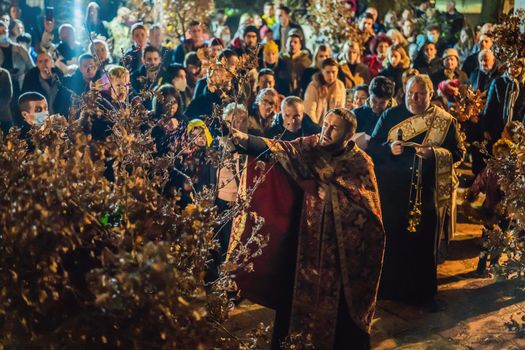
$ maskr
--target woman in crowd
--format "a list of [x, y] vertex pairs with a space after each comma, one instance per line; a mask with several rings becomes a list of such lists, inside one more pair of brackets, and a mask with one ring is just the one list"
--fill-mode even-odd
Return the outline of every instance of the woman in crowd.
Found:
[[401, 45], [395, 44], [388, 48], [387, 55], [386, 63], [386, 67], [378, 74], [390, 78], [395, 84], [395, 93], [397, 94], [398, 90], [402, 88], [402, 76], [405, 71], [409, 68], [410, 64], [410, 60], [404, 49]]
[[368, 67], [371, 77], [376, 77], [384, 67], [384, 61], [387, 57], [387, 52], [388, 48], [392, 45], [392, 40], [385, 34], [379, 34], [371, 40], [370, 45], [370, 49], [371, 55], [364, 57], [363, 61]]
[[344, 83], [346, 88], [351, 88], [363, 84], [367, 84], [371, 81], [371, 76], [368, 68], [365, 64], [361, 63], [361, 48], [358, 42], [350, 40], [348, 40], [343, 47], [343, 59], [340, 63], [339, 79]]
[[314, 74], [320, 71], [322, 62], [327, 58], [332, 57], [332, 51], [330, 47], [326, 44], [322, 44], [317, 47], [315, 52], [312, 66], [307, 68], [303, 72], [302, 77], [300, 83], [301, 87], [301, 91], [306, 91], [308, 85], [312, 80]]
[[332, 58], [326, 58], [321, 65], [321, 71], [315, 74], [313, 79], [306, 90], [304, 102], [305, 113], [310, 116], [315, 123], [322, 125], [324, 115], [331, 109], [345, 106], [346, 92], [344, 84], [337, 78], [339, 69], [337, 61]]

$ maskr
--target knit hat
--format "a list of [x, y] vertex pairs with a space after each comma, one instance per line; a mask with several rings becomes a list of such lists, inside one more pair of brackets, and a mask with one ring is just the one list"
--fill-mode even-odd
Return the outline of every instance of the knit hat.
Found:
[[244, 37], [249, 33], [255, 33], [259, 39], [259, 33], [256, 27], [252, 25], [250, 25], [246, 27], [243, 32], [243, 37]]
[[447, 57], [454, 56], [458, 59], [459, 62], [459, 54], [457, 50], [453, 48], [449, 48], [444, 51], [442, 56], [442, 60], [445, 60]]
[[264, 54], [271, 53], [279, 53], [279, 46], [273, 40], [269, 40], [264, 46], [263, 51]]
[[449, 99], [453, 97], [454, 95], [454, 90], [458, 88], [459, 84], [459, 80], [457, 79], [453, 79], [455, 80], [447, 80], [443, 81], [438, 84], [438, 89], [445, 97]]

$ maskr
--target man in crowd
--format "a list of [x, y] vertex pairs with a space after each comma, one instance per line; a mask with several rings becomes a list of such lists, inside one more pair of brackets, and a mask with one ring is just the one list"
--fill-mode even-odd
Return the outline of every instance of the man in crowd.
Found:
[[[32, 128], [38, 128], [49, 118], [49, 114], [47, 101], [44, 96], [36, 92], [28, 92], [21, 95], [18, 99], [18, 109], [20, 114], [14, 118], [14, 126], [19, 129], [21, 139], [25, 139], [29, 141], [30, 136], [29, 133]], [[28, 148], [32, 148], [31, 143]]]
[[506, 73], [492, 81], [489, 89], [485, 107], [480, 117], [480, 121], [483, 129], [485, 139], [490, 140], [487, 149], [491, 149], [493, 144], [498, 140], [506, 124], [514, 120], [520, 121], [524, 120], [525, 114], [525, 59], [521, 58], [512, 65], [508, 67]]
[[478, 57], [479, 67], [474, 70], [470, 75], [469, 80], [469, 84], [473, 90], [479, 90], [483, 92], [489, 91], [488, 90], [492, 81], [501, 75], [500, 68], [496, 60], [494, 53], [488, 49], [484, 49], [478, 53]]
[[[279, 349], [282, 341], [290, 334], [301, 333], [312, 343], [313, 347], [321, 349], [370, 349], [370, 325], [373, 317], [385, 239], [381, 218], [379, 199], [372, 162], [368, 156], [351, 141], [357, 123], [352, 112], [346, 109], [333, 109], [325, 116], [321, 134], [286, 142], [261, 138], [234, 131], [234, 142], [251, 156], [274, 153], [284, 171], [283, 177], [293, 179], [281, 192], [275, 192], [277, 187], [266, 187], [260, 195], [269, 198], [279, 197], [280, 201], [289, 199], [282, 196], [304, 196], [303, 206], [282, 209], [291, 215], [286, 218], [293, 223], [281, 222], [280, 232], [268, 231], [290, 249], [285, 257], [276, 245], [272, 251], [265, 250], [259, 260], [255, 262], [255, 269], [269, 263], [282, 273], [271, 280], [265, 280], [268, 285], [280, 284], [275, 299], [276, 316], [271, 349]], [[241, 228], [233, 232], [229, 250], [234, 251], [237, 245], [232, 243], [242, 239], [243, 233]], [[278, 215], [266, 215], [270, 224], [279, 224]], [[297, 191], [286, 191], [290, 187], [295, 187]], [[288, 202], [293, 206], [296, 202], [292, 199]], [[288, 233], [284, 230], [288, 227], [292, 229]], [[267, 208], [266, 213], [272, 212]]]
[[304, 70], [312, 64], [311, 58], [308, 52], [302, 48], [302, 32], [294, 29], [289, 32], [286, 47], [287, 52], [281, 52], [280, 57], [282, 60], [286, 62], [289, 67], [291, 76], [290, 87], [290, 91], [292, 95], [300, 96], [303, 94], [300, 90], [300, 80], [303, 74]]
[[78, 95], [81, 95], [89, 90], [90, 84], [94, 80], [97, 70], [96, 59], [90, 54], [86, 53], [79, 56], [78, 62], [79, 66], [72, 76], [71, 76], [65, 81], [65, 85], [75, 93]]
[[53, 60], [50, 54], [46, 51], [42, 51], [37, 55], [36, 67], [32, 69], [26, 74], [22, 88], [22, 92], [37, 92], [43, 95], [48, 102], [49, 112], [51, 114], [60, 114], [66, 117], [68, 116], [69, 112], [68, 108], [70, 104], [70, 94], [60, 81], [63, 77], [60, 71], [56, 68]]
[[383, 272], [381, 278], [380, 294], [383, 298], [424, 305], [436, 311], [438, 305], [434, 298], [437, 292], [437, 250], [440, 240], [450, 233], [451, 225], [449, 213], [451, 209], [454, 187], [454, 171], [453, 164], [463, 159], [464, 150], [462, 141], [454, 118], [445, 111], [431, 104], [433, 86], [429, 77], [425, 75], [415, 75], [407, 82], [405, 104], [391, 108], [383, 113], [375, 127], [367, 151], [373, 157], [382, 201], [383, 220], [388, 242], [385, 252]]
[[[163, 76], [162, 72], [164, 71], [161, 62], [161, 52], [155, 47], [149, 46], [145, 48], [143, 55], [143, 64], [139, 70], [131, 74], [131, 83], [135, 93], [139, 93], [142, 91], [152, 91], [163, 84]], [[147, 97], [144, 102], [144, 105], [149, 111], [152, 107], [152, 98]]]
[[172, 63], [173, 55], [172, 50], [164, 45], [164, 34], [162, 28], [159, 24], [153, 24], [149, 30], [149, 46], [154, 47], [159, 50], [161, 59], [163, 65], [167, 66]]
[[204, 27], [200, 22], [196, 21], [192, 21], [189, 25], [190, 38], [184, 40], [178, 44], [175, 50], [174, 54], [173, 63], [183, 64], [186, 55], [191, 52], [196, 52], [200, 48], [206, 47], [208, 43], [204, 39]]
[[446, 11], [441, 16], [442, 20], [443, 18], [444, 26], [449, 30], [447, 30], [445, 39], [450, 48], [458, 41], [459, 34], [464, 25], [465, 21], [463, 14], [459, 13], [456, 8], [456, 4], [455, 0], [448, 0], [446, 4]]
[[287, 49], [286, 44], [288, 41], [289, 36], [289, 32], [294, 29], [299, 32], [299, 37], [304, 38], [303, 30], [300, 25], [292, 22], [290, 15], [291, 9], [284, 5], [280, 5], [277, 9], [276, 14], [277, 22], [272, 28], [274, 39], [280, 48], [280, 51], [284, 51]]
[[281, 102], [281, 112], [276, 117], [272, 125], [265, 136], [269, 138], [275, 138], [281, 140], [290, 141], [297, 138], [316, 134], [320, 132], [320, 127], [312, 121], [310, 117], [304, 113], [304, 102], [299, 97], [293, 96], [288, 96]]
[[393, 81], [383, 76], [378, 76], [371, 81], [368, 91], [369, 93], [369, 97], [364, 105], [354, 110], [357, 121], [357, 127], [356, 132], [363, 132], [368, 135], [371, 135], [378, 120], [381, 115], [386, 109], [391, 107], [394, 103], [393, 99], [395, 87]]
[[133, 43], [131, 47], [124, 54], [122, 60], [122, 64], [132, 73], [136, 71], [140, 68], [142, 61], [143, 53], [147, 45], [148, 41], [148, 35], [145, 26], [141, 23], [135, 23], [131, 28], [131, 34]]

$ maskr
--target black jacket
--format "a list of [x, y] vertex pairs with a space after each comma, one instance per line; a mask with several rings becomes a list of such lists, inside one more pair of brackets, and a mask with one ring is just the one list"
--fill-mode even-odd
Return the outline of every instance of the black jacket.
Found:
[[59, 69], [53, 68], [52, 72], [54, 76], [45, 87], [46, 82], [41, 79], [39, 69], [36, 67], [28, 71], [24, 78], [22, 89], [22, 93], [29, 92], [37, 92], [43, 95], [48, 103], [50, 114], [60, 114], [68, 118], [69, 108], [71, 104], [71, 95], [68, 90], [63, 84], [63, 76]]
[[487, 73], [481, 72], [480, 68], [476, 68], [470, 75], [469, 80], [469, 84], [473, 90], [480, 90], [483, 92], [488, 91], [489, 88], [493, 80], [497, 78], [502, 74], [498, 68], [496, 63], [492, 70]]
[[285, 96], [290, 96], [291, 74], [291, 68], [289, 64], [286, 60], [279, 58], [278, 62], [274, 65], [270, 65], [266, 64], [262, 59], [259, 64], [259, 69], [265, 68], [269, 68], [273, 70], [275, 75], [275, 89], [281, 94]]
[[[445, 75], [444, 70], [444, 68], [443, 68], [431, 75], [430, 77], [434, 86], [434, 90], [437, 91], [438, 85], [440, 83], [448, 79]], [[462, 71], [458, 69], [456, 69], [454, 73], [454, 75], [452, 79], [458, 79], [461, 84], [467, 84], [468, 80], [468, 77], [465, 72]]]
[[[485, 108], [480, 117], [480, 120], [482, 124], [483, 130], [489, 133], [493, 142], [499, 139], [504, 128], [507, 122], [508, 116], [506, 110], [506, 105], [508, 102], [513, 84], [510, 78], [505, 74], [492, 81], [489, 90], [486, 103]], [[513, 115], [512, 120], [524, 121], [525, 113], [525, 84], [521, 83], [520, 86], [519, 94], [513, 108]]]

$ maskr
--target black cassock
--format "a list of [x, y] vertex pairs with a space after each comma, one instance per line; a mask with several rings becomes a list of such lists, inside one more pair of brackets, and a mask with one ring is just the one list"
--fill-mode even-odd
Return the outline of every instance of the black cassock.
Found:
[[[423, 302], [432, 298], [437, 292], [437, 249], [439, 241], [438, 216], [436, 205], [435, 182], [435, 157], [423, 161], [422, 194], [422, 219], [417, 231], [413, 233], [408, 231], [408, 224], [410, 193], [413, 176], [412, 166], [417, 165], [414, 147], [405, 147], [401, 156], [395, 156], [391, 153], [388, 135], [390, 130], [412, 115], [403, 104], [389, 109], [382, 114], [375, 127], [367, 151], [373, 157], [378, 183], [384, 223], [387, 239], [379, 293], [379, 298], [413, 302]], [[455, 122], [451, 122], [441, 147], [451, 152], [454, 163], [462, 159], [464, 151]], [[422, 144], [426, 131], [406, 141]]]

